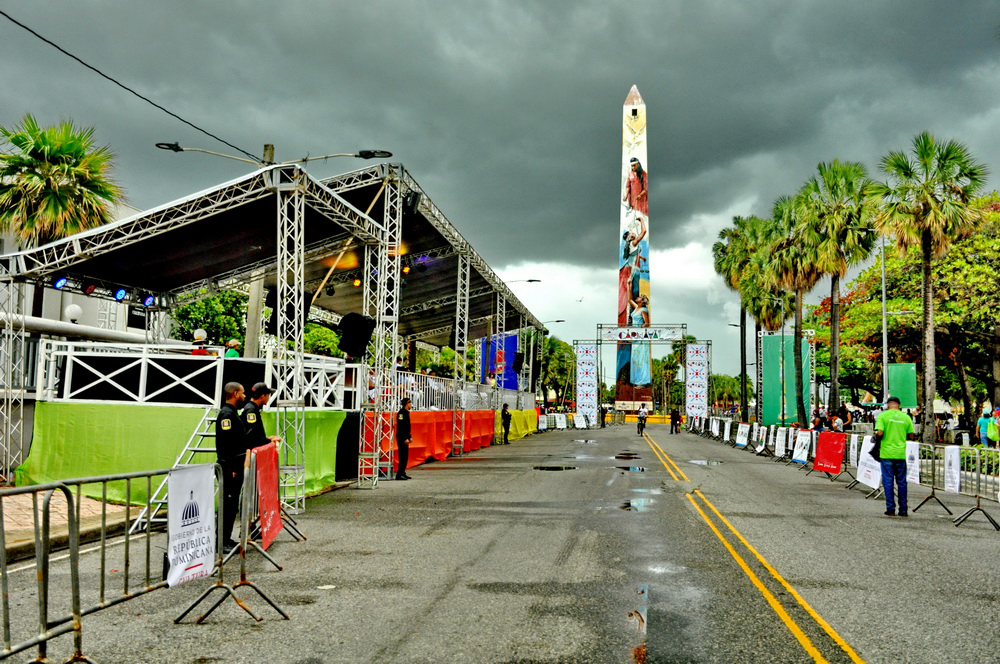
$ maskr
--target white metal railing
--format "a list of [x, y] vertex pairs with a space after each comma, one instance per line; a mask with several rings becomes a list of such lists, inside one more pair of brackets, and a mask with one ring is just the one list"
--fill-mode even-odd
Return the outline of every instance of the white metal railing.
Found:
[[[416, 373], [396, 371], [393, 383], [382, 388], [384, 397], [410, 398], [413, 410], [499, 410], [505, 402], [512, 409], [533, 408], [535, 403], [535, 393], [498, 388], [473, 382], [460, 382], [453, 379]], [[347, 410], [356, 410], [351, 404], [373, 403], [376, 387], [367, 365], [348, 365], [348, 383]], [[363, 401], [352, 401], [352, 394], [363, 395]], [[362, 390], [361, 384], [368, 386]]]
[[[346, 409], [345, 394], [345, 376], [348, 366], [343, 358], [338, 358], [308, 354], [302, 354], [303, 362], [305, 407]], [[276, 389], [271, 400], [278, 401], [286, 398], [286, 387], [276, 381], [275, 364], [277, 360], [276, 349], [268, 348], [265, 358], [265, 382]], [[355, 380], [351, 385], [352, 394], [356, 391], [357, 385]], [[351, 365], [353, 371], [356, 371], [358, 365]], [[352, 398], [352, 405], [358, 402]]]

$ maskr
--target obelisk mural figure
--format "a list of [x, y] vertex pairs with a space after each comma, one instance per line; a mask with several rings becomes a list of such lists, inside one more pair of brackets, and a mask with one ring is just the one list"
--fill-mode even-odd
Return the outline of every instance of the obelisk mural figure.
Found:
[[[648, 327], [650, 322], [649, 224], [646, 119], [646, 107], [637, 87], [633, 85], [623, 105], [623, 126], [619, 266], [618, 323], [620, 327]], [[616, 373], [616, 410], [636, 411], [643, 401], [652, 410], [651, 344], [647, 342], [619, 342], [617, 350]]]

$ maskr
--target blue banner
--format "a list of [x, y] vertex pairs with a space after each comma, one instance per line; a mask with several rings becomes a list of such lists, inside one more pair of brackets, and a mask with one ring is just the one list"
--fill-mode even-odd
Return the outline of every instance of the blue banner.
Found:
[[483, 338], [481, 372], [483, 384], [493, 384], [493, 380], [503, 389], [518, 390], [518, 376], [513, 369], [514, 360], [517, 349], [517, 333], [511, 333], [498, 338], [496, 334], [488, 340]]

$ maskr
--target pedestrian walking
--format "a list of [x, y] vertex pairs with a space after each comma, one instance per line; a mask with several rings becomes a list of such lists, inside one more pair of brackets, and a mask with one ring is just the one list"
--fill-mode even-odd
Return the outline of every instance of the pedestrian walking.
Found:
[[400, 480], [407, 480], [412, 479], [405, 473], [408, 462], [409, 445], [412, 439], [410, 419], [411, 400], [405, 397], [402, 402], [402, 408], [397, 412], [396, 425], [396, 440], [398, 452], [398, 463], [395, 479]]
[[886, 403], [887, 409], [878, 418], [875, 424], [875, 433], [881, 439], [880, 447], [881, 471], [886, 503], [885, 516], [897, 516], [897, 503], [894, 497], [894, 482], [898, 495], [898, 515], [902, 517], [908, 516], [906, 466], [906, 440], [914, 438], [914, 429], [913, 422], [909, 415], [900, 410], [900, 398], [890, 396]]
[[509, 434], [512, 416], [509, 410], [508, 404], [504, 403], [502, 407], [501, 414], [501, 421], [503, 432], [503, 439], [502, 444], [509, 445]]

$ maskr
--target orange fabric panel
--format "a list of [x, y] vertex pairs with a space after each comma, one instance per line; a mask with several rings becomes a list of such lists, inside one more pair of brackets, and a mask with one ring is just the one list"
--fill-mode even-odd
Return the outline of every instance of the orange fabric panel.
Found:
[[[410, 411], [412, 440], [410, 445], [407, 469], [423, 464], [428, 458], [444, 460], [452, 453], [453, 411]], [[489, 446], [494, 426], [494, 412], [490, 410], [483, 411], [466, 411], [466, 424], [463, 450], [467, 452]], [[383, 431], [388, 431], [392, 447], [396, 451], [394, 420], [391, 413], [383, 413], [381, 418]], [[371, 449], [371, 439], [366, 437], [365, 448]], [[372, 413], [365, 413], [366, 418], [374, 417]]]

